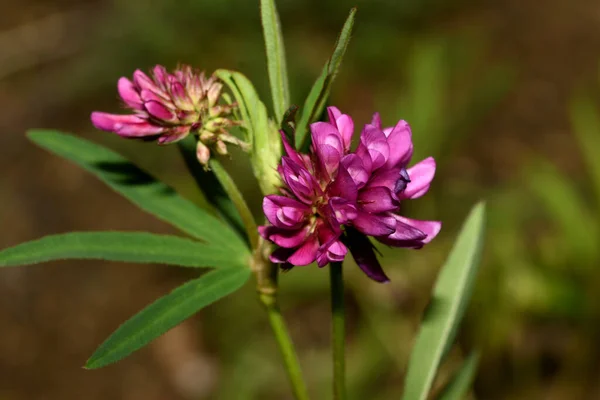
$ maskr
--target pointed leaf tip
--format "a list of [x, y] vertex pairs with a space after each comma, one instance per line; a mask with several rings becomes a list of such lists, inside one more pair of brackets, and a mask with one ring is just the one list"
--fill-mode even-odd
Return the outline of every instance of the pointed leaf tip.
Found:
[[113, 363], [120, 360], [146, 345], [197, 312], [204, 307], [234, 292], [243, 286], [250, 277], [251, 273], [249, 268], [211, 270], [199, 278], [189, 281], [153, 303], [125, 322], [103, 343], [99, 347], [86, 363], [84, 369], [97, 369]]
[[310, 92], [304, 103], [301, 116], [296, 131], [296, 148], [301, 150], [307, 148], [309, 139], [308, 130], [308, 125], [317, 120], [324, 110], [334, 80], [337, 74], [350, 40], [355, 18], [356, 8], [352, 8], [336, 41], [333, 52], [331, 56], [323, 68], [319, 76], [311, 88]]

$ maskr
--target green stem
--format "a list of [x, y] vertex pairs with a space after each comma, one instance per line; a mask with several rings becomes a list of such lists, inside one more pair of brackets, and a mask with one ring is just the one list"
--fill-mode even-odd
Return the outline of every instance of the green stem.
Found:
[[196, 138], [192, 135], [190, 135], [177, 143], [187, 168], [194, 178], [198, 187], [206, 199], [227, 222], [239, 233], [243, 236], [247, 236], [244, 224], [237, 210], [220, 182], [215, 175], [213, 171], [207, 170], [198, 162], [196, 151]]
[[309, 400], [308, 392], [302, 376], [300, 365], [289, 333], [279, 307], [277, 292], [278, 292], [278, 267], [268, 260], [268, 256], [271, 251], [271, 245], [260, 238], [258, 247], [255, 251], [252, 264], [252, 268], [257, 278], [257, 289], [260, 301], [266, 309], [269, 321], [281, 354], [283, 358], [285, 369], [293, 391], [296, 400]]
[[217, 159], [211, 159], [209, 165], [218, 180], [234, 205], [240, 215], [247, 233], [252, 250], [258, 248], [259, 243], [257, 226], [253, 216], [242, 194], [231, 177]]
[[331, 306], [332, 312], [332, 342], [333, 358], [334, 400], [346, 400], [345, 375], [345, 321], [344, 298], [344, 287], [342, 269], [342, 262], [330, 263]]
[[290, 336], [280, 311], [276, 297], [268, 295], [261, 295], [261, 300], [266, 307], [269, 320], [272, 329], [278, 346], [283, 358], [285, 368], [296, 400], [309, 400], [307, 389], [303, 379], [300, 365]]

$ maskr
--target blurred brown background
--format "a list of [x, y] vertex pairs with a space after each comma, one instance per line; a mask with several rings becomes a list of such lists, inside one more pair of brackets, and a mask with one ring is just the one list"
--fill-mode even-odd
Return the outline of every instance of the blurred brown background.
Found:
[[[385, 263], [392, 285], [373, 284], [348, 262], [350, 392], [354, 399], [399, 399], [412, 338], [439, 268], [468, 209], [481, 197], [489, 202], [489, 219], [485, 258], [477, 283], [476, 292], [456, 346], [439, 377], [441, 386], [467, 351], [479, 347], [483, 355], [472, 395], [480, 399], [600, 399], [600, 309], [597, 295], [600, 291], [600, 170], [593, 160], [600, 134], [599, 70], [600, 50], [600, 5], [597, 1], [435, 0], [280, 0], [278, 4], [283, 24], [294, 101], [300, 105], [330, 52], [350, 6], [358, 6], [357, 25], [330, 101], [364, 124], [377, 109], [388, 125], [403, 117], [412, 124], [417, 159], [433, 154], [438, 161], [438, 173], [430, 194], [405, 208], [409, 216], [444, 220], [442, 235], [422, 251], [385, 251]], [[172, 68], [181, 61], [209, 71], [221, 67], [240, 70], [252, 79], [266, 102], [270, 103], [257, 0], [149, 0], [57, 1], [3, 0], [0, 21], [0, 223], [0, 249], [47, 234], [78, 230], [125, 229], [175, 233], [172, 228], [143, 213], [88, 174], [28, 142], [23, 134], [28, 128], [41, 127], [70, 131], [117, 149], [194, 200], [202, 201], [174, 148], [125, 141], [94, 130], [88, 119], [91, 110], [118, 111], [116, 79], [160, 63]], [[121, 322], [192, 275], [194, 271], [160, 267], [84, 261], [5, 269], [0, 272], [0, 400], [66, 399], [289, 399], [289, 390], [264, 317], [249, 288], [213, 306], [124, 361], [101, 370], [83, 371], [86, 358]], [[282, 303], [315, 398], [327, 398], [330, 380], [328, 294], [326, 274], [313, 267], [296, 269], [282, 277]], [[258, 215], [260, 199], [245, 169], [233, 163], [232, 167]]]

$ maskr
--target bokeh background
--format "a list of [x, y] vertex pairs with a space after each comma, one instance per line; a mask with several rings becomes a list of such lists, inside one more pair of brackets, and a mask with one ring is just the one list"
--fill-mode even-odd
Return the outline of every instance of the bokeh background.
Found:
[[[468, 210], [478, 199], [487, 199], [489, 210], [485, 254], [471, 305], [449, 360], [443, 366], [436, 387], [441, 387], [467, 353], [476, 348], [483, 353], [472, 396], [479, 399], [600, 399], [600, 158], [596, 154], [600, 149], [600, 4], [593, 0], [520, 0], [282, 0], [277, 3], [282, 17], [294, 101], [300, 105], [328, 56], [350, 6], [359, 6], [354, 34], [330, 101], [365, 124], [376, 109], [388, 125], [403, 117], [412, 124], [417, 158], [432, 155], [438, 160], [438, 172], [429, 195], [404, 207], [408, 216], [444, 220], [441, 236], [421, 251], [385, 251], [384, 265], [393, 283], [379, 286], [348, 263], [349, 345], [349, 384], [352, 399], [399, 399], [413, 338], [437, 273]], [[240, 70], [252, 79], [268, 105], [270, 101], [257, 0], [115, 0], [81, 1], [3, 0], [0, 21], [0, 248], [49, 234], [74, 230], [129, 229], [176, 233], [170, 227], [141, 212], [85, 172], [29, 143], [23, 133], [30, 127], [45, 127], [70, 131], [118, 150], [192, 199], [203, 201], [184, 169], [176, 149], [126, 141], [94, 130], [88, 119], [91, 110], [118, 111], [116, 80], [141, 68], [185, 62], [209, 71], [221, 67]], [[75, 261], [2, 270], [0, 274], [0, 400], [139, 399], [287, 399], [290, 393], [267, 323], [250, 287], [210, 307], [124, 361], [99, 371], [84, 371], [82, 365], [98, 344], [128, 317], [197, 272], [166, 267]], [[326, 270], [300, 267], [281, 277], [283, 304], [314, 398], [328, 398], [330, 376], [328, 284]], [[229, 165], [258, 215], [261, 202], [245, 163], [238, 161]]]

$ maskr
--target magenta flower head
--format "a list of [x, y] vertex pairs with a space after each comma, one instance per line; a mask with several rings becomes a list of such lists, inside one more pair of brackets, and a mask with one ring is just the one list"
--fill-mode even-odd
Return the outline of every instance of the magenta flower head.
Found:
[[156, 140], [160, 145], [176, 142], [191, 133], [198, 135], [197, 155], [200, 162], [206, 165], [210, 157], [209, 145], [221, 154], [227, 154], [226, 142], [243, 146], [243, 142], [228, 132], [228, 128], [236, 124], [230, 118], [236, 104], [221, 104], [223, 84], [214, 76], [207, 78], [204, 74], [194, 70], [189, 66], [183, 66], [170, 73], [162, 66], [156, 66], [149, 76], [140, 70], [135, 70], [132, 81], [125, 77], [120, 78], [118, 82], [118, 92], [124, 103], [134, 113], [127, 115], [119, 115], [100, 112], [92, 112], [91, 119], [95, 127], [101, 130], [113, 132], [123, 137], [147, 140]]
[[284, 185], [280, 195], [269, 195], [264, 198], [263, 209], [270, 224], [259, 228], [260, 235], [279, 246], [271, 255], [271, 260], [286, 269], [316, 262], [321, 268], [330, 262], [342, 262], [349, 250], [361, 269], [370, 277], [381, 283], [389, 280], [381, 268], [368, 235], [387, 245], [395, 247], [420, 248], [433, 239], [441, 228], [441, 222], [413, 220], [399, 215], [401, 201], [419, 197], [426, 193], [434, 176], [435, 164], [433, 158], [428, 158], [407, 169], [413, 150], [410, 127], [402, 120], [394, 127], [383, 129], [378, 113], [362, 130], [356, 151], [350, 151], [354, 127], [353, 120], [334, 107], [329, 107], [329, 122], [318, 122], [311, 125], [312, 146], [309, 154], [299, 154], [282, 135], [287, 155], [282, 158], [279, 170]]

